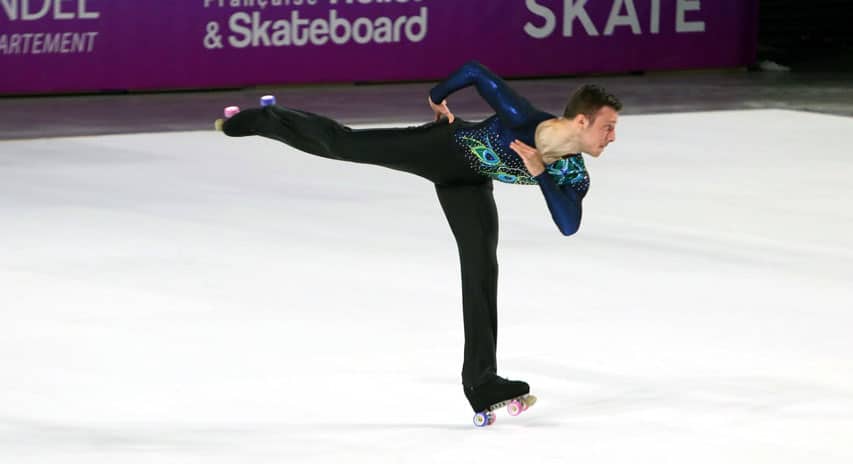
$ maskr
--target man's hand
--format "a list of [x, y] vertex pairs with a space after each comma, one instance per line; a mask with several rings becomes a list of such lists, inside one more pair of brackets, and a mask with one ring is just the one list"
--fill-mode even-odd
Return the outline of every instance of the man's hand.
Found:
[[518, 140], [514, 140], [510, 145], [510, 148], [518, 154], [524, 162], [525, 166], [530, 174], [535, 177], [545, 172], [546, 168], [541, 154], [534, 148]]
[[446, 116], [450, 124], [454, 123], [455, 117], [449, 109], [447, 105], [447, 101], [443, 100], [440, 104], [436, 104], [428, 97], [429, 104], [435, 114], [435, 120], [438, 121], [440, 120], [442, 116]]

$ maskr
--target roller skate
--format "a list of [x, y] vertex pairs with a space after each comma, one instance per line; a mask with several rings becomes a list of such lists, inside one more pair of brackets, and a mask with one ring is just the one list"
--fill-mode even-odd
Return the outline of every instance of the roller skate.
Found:
[[[224, 118], [219, 118], [214, 121], [215, 130], [220, 131], [224, 131], [224, 124], [227, 119], [229, 119], [240, 112], [242, 110], [237, 106], [229, 106], [224, 109]], [[276, 104], [276, 100], [274, 96], [270, 95], [266, 95], [260, 98], [260, 103], [261, 107], [264, 107]]]
[[476, 387], [464, 387], [464, 392], [475, 413], [473, 422], [476, 427], [486, 427], [492, 425], [496, 419], [495, 411], [500, 408], [506, 406], [508, 414], [516, 417], [535, 404], [537, 398], [529, 393], [530, 389], [527, 383], [520, 381], [512, 381], [497, 376]]

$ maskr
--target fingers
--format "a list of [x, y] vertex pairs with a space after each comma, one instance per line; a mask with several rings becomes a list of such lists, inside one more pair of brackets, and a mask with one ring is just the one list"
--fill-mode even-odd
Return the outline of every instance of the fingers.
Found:
[[521, 141], [517, 139], [516, 139], [511, 142], [511, 145], [514, 145], [518, 147], [527, 151], [534, 151], [535, 153], [535, 148], [532, 147]]
[[435, 121], [439, 121], [442, 115], [442, 111], [441, 107], [432, 101], [431, 97], [428, 97], [428, 101], [430, 108], [433, 110], [434, 114], [434, 119]]
[[515, 142], [511, 142], [509, 146], [510, 148], [511, 149], [516, 152], [519, 156], [523, 157], [524, 156], [521, 151], [521, 149], [517, 146]]
[[527, 158], [535, 156], [536, 150], [528, 145], [518, 140], [515, 140], [510, 143], [510, 148], [518, 154], [523, 158]]
[[452, 124], [455, 118], [455, 117], [451, 111], [450, 111], [446, 100], [443, 100], [440, 106], [443, 114], [447, 117], [448, 121]]
[[451, 112], [447, 106], [446, 102], [443, 102], [439, 107], [440, 115], [442, 115], [446, 117], [451, 124], [455, 121], [455, 117], [452, 112]]
[[510, 148], [516, 152], [522, 160], [525, 167], [530, 174], [534, 176], [537, 176], [545, 171], [545, 166], [541, 156], [536, 149], [518, 140], [515, 140], [510, 143]]
[[524, 154], [522, 153], [522, 149], [519, 147], [515, 141], [514, 141], [510, 143], [509, 147], [514, 151], [520, 156], [523, 158]]
[[440, 120], [442, 116], [445, 116], [451, 124], [455, 121], [455, 117], [449, 109], [447, 105], [447, 101], [445, 100], [438, 104], [434, 103], [428, 96], [428, 100], [430, 107], [435, 111], [435, 120], [438, 121]]

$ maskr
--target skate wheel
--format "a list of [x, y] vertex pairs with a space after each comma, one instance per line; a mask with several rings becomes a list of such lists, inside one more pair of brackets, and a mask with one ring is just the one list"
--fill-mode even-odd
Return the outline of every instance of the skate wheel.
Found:
[[273, 105], [277, 104], [276, 103], [276, 98], [272, 95], [266, 95], [262, 97], [261, 96], [260, 103], [262, 107]]
[[224, 117], [229, 118], [240, 112], [240, 108], [237, 106], [229, 106], [224, 109]]
[[521, 414], [526, 408], [523, 402], [518, 400], [512, 400], [507, 407], [507, 412], [512, 416], [517, 416]]
[[214, 120], [214, 124], [215, 130], [220, 131], [224, 130], [223, 129], [224, 120], [221, 118]]
[[482, 428], [491, 425], [495, 422], [495, 415], [491, 412], [480, 412], [475, 415], [473, 420], [474, 426]]

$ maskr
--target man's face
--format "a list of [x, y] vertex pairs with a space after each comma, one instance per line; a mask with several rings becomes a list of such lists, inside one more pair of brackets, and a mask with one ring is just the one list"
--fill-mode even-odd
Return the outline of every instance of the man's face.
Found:
[[615, 127], [618, 121], [618, 114], [612, 107], [606, 106], [599, 109], [595, 115], [591, 123], [584, 115], [583, 119], [587, 121], [581, 135], [582, 147], [584, 152], [594, 157], [600, 156], [608, 144], [612, 143], [616, 137]]

